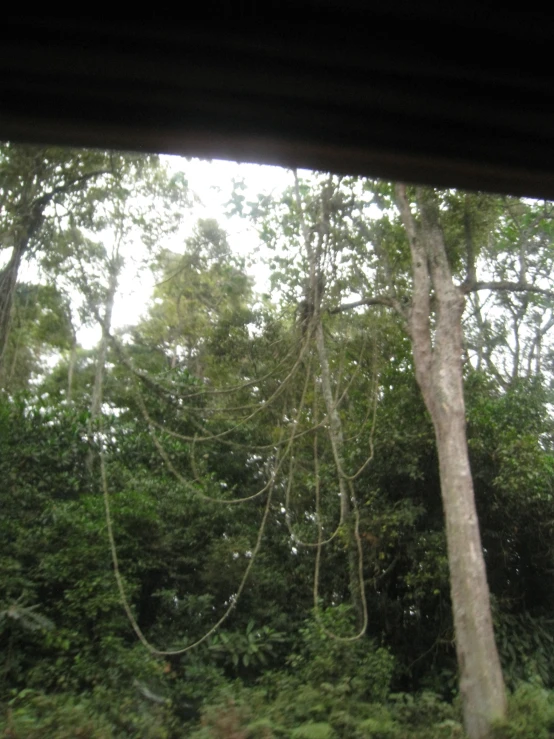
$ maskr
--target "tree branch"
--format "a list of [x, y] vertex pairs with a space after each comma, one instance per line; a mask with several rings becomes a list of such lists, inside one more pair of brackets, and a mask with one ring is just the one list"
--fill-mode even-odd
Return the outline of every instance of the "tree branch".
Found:
[[400, 301], [392, 296], [384, 295], [379, 295], [369, 298], [365, 298], [360, 300], [342, 304], [329, 310], [329, 314], [334, 315], [363, 306], [374, 306], [378, 305], [388, 307], [394, 309], [406, 322], [407, 318], [405, 310], [404, 310]]
[[73, 189], [78, 187], [89, 180], [104, 174], [111, 174], [110, 170], [96, 170], [84, 174], [69, 180], [65, 184], [54, 187], [51, 191], [45, 193], [35, 200], [31, 207], [32, 212], [37, 208], [43, 208], [50, 203], [53, 198], [57, 195], [70, 192]]
[[554, 299], [554, 290], [543, 288], [523, 282], [496, 281], [490, 282], [470, 282], [463, 283], [460, 287], [461, 291], [466, 294], [483, 290], [513, 292], [522, 292], [533, 293], [545, 296]]

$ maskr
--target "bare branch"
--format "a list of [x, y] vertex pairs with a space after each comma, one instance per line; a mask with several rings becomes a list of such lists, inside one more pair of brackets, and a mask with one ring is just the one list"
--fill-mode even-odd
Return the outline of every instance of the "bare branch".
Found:
[[482, 290], [512, 292], [532, 293], [542, 295], [549, 298], [554, 299], [554, 290], [544, 288], [524, 282], [496, 281], [490, 282], [481, 282], [465, 283], [460, 286], [461, 291], [466, 294]]
[[329, 314], [333, 315], [341, 313], [363, 306], [383, 306], [394, 309], [401, 317], [405, 321], [407, 321], [407, 315], [400, 301], [394, 297], [389, 295], [380, 295], [366, 298], [360, 300], [342, 304], [329, 310]]

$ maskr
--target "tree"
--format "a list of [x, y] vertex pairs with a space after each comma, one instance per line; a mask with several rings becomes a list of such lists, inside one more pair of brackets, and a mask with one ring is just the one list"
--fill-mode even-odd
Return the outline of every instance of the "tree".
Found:
[[[465, 721], [471, 736], [486, 736], [494, 713], [501, 715], [502, 677], [494, 651], [484, 666], [474, 652], [492, 636], [486, 562], [494, 618], [507, 684], [538, 675], [549, 688], [554, 682], [549, 656], [554, 635], [551, 554], [554, 544], [554, 466], [548, 385], [551, 375], [549, 268], [551, 259], [550, 209], [543, 204], [320, 175], [295, 180], [282, 197], [248, 204], [266, 243], [272, 247], [274, 299], [256, 299], [242, 261], [231, 253], [224, 233], [214, 220], [201, 221], [180, 255], [162, 240], [179, 221], [178, 201], [187, 193], [152, 163], [138, 162], [94, 184], [95, 211], [81, 227], [61, 218], [50, 248], [40, 258], [47, 286], [18, 285], [6, 358], [25, 394], [0, 398], [0, 461], [4, 508], [0, 554], [6, 573], [0, 595], [0, 638], [6, 648], [0, 698], [24, 687], [44, 691], [62, 704], [87, 691], [107, 714], [116, 694], [139, 712], [170, 697], [176, 714], [184, 715], [226, 677], [259, 687], [247, 695], [279, 715], [281, 733], [300, 720], [328, 735], [350, 736], [358, 730], [400, 735], [406, 722], [418, 736], [435, 736], [430, 724], [457, 717], [456, 709], [431, 696], [396, 702], [388, 692], [430, 690], [448, 697], [455, 688], [455, 628]], [[158, 280], [148, 317], [115, 333], [110, 316], [127, 247], [133, 249], [140, 237]], [[67, 352], [76, 337], [72, 322], [78, 304], [82, 319], [99, 321], [102, 339], [86, 368], [75, 366], [71, 404], [61, 400], [71, 372], [43, 365], [44, 383], [26, 382], [52, 347]], [[104, 497], [91, 488], [91, 436], [101, 441]], [[133, 715], [112, 721], [125, 736], [141, 733]], [[140, 655], [130, 625], [161, 662]], [[147, 206], [151, 187], [163, 195], [155, 208]], [[97, 437], [90, 416], [105, 415]], [[496, 709], [491, 683], [500, 675]]]
[[452, 601], [465, 728], [471, 739], [480, 739], [489, 735], [492, 723], [505, 717], [506, 703], [504, 683], [494, 636], [489, 593], [475, 501], [467, 444], [462, 364], [463, 354], [462, 316], [465, 301], [462, 289], [454, 283], [439, 218], [438, 202], [434, 193], [419, 188], [417, 192], [418, 219], [413, 215], [405, 186], [399, 185], [396, 189], [397, 201], [410, 246], [413, 279], [412, 299], [408, 314], [408, 330], [412, 343], [417, 380], [434, 426], [438, 451], [442, 498], [445, 512]]
[[[372, 224], [364, 212], [364, 201], [355, 182], [330, 177], [321, 183], [318, 193], [307, 195], [312, 218], [310, 229], [304, 221], [298, 178], [296, 182], [296, 209], [287, 194], [283, 203], [301, 222], [296, 227], [289, 222], [288, 240], [302, 230], [307, 264], [299, 269], [306, 274], [307, 302], [315, 316], [322, 315], [321, 298], [328, 274], [323, 276], [320, 265], [322, 258], [350, 264], [351, 284], [372, 292], [359, 300], [328, 307], [333, 314], [368, 306], [386, 306], [397, 313], [411, 341], [417, 381], [435, 430], [447, 538], [452, 603], [465, 727], [471, 739], [480, 739], [489, 735], [492, 723], [505, 715], [506, 699], [502, 672], [494, 637], [489, 594], [468, 455], [463, 386], [463, 361], [465, 353], [462, 324], [466, 293], [479, 288], [475, 275], [477, 255], [468, 251], [468, 264], [472, 273], [464, 285], [457, 285], [453, 278], [453, 268], [461, 268], [461, 254], [452, 232], [448, 249], [444, 232], [445, 223], [459, 240], [460, 225], [454, 206], [465, 196], [443, 198], [441, 211], [435, 191], [417, 188], [415, 212], [405, 186], [397, 185], [394, 200], [387, 196], [386, 185], [373, 187], [369, 200], [382, 209], [397, 207], [409, 246], [408, 259], [402, 263], [402, 236], [390, 215], [384, 215], [378, 224]], [[334, 450], [342, 448], [342, 437], [336, 403], [328, 389], [323, 328], [316, 317], [314, 327], [322, 371], [322, 383], [338, 474], [343, 476], [341, 455]], [[344, 277], [335, 266], [331, 300], [339, 298], [345, 287]], [[466, 246], [476, 234], [471, 232], [466, 220]], [[354, 226], [349, 229], [337, 224], [341, 218]], [[518, 285], [522, 290], [527, 282], [522, 277]], [[352, 496], [342, 492], [341, 497], [348, 502]], [[411, 264], [411, 281], [405, 271]], [[265, 227], [265, 233], [276, 233]]]
[[[209, 378], [212, 383], [225, 384], [224, 376], [218, 379], [217, 356], [225, 360], [220, 363], [219, 374], [231, 366], [249, 341], [247, 325], [254, 318], [250, 305], [252, 298], [251, 279], [244, 273], [244, 265], [231, 252], [225, 233], [213, 219], [198, 221], [193, 236], [187, 240], [184, 255], [167, 250], [161, 251], [156, 257], [154, 268], [158, 283], [155, 289], [148, 319], [140, 325], [135, 337], [136, 341], [163, 351], [169, 369], [185, 369], [199, 379]], [[211, 368], [206, 365], [211, 362]]]
[[[181, 174], [172, 176], [156, 155], [114, 155], [110, 159], [111, 168], [109, 176], [100, 177], [83, 192], [83, 198], [90, 209], [84, 213], [80, 211], [58, 219], [56, 232], [52, 233], [50, 248], [42, 255], [41, 264], [46, 280], [64, 288], [84, 323], [97, 322], [102, 330], [94, 362], [94, 379], [90, 388], [90, 414], [89, 435], [91, 439], [101, 411], [104, 393], [104, 379], [114, 307], [122, 271], [132, 263], [136, 275], [149, 263], [152, 253], [162, 250], [165, 239], [179, 227], [189, 196], [187, 182]], [[68, 321], [72, 334], [71, 351], [69, 359], [66, 399], [72, 399], [74, 373], [77, 356], [76, 332], [71, 315]], [[89, 466], [92, 466], [92, 449], [89, 456]]]
[[[519, 379], [550, 371], [551, 335], [554, 324], [552, 312], [552, 298], [549, 293], [554, 266], [553, 239], [554, 213], [552, 203], [511, 198], [489, 198], [488, 210], [494, 208], [497, 216], [488, 233], [483, 233], [482, 226], [483, 214], [469, 204], [476, 196], [466, 195], [464, 201], [458, 200], [457, 217], [464, 225], [462, 235], [465, 245], [467, 272], [465, 277], [468, 305], [465, 327], [466, 348], [476, 369], [486, 369], [504, 389], [516, 384]], [[478, 291], [474, 289], [477, 284], [477, 268], [489, 278]]]
[[12, 312], [12, 325], [5, 350], [5, 362], [4, 389], [13, 392], [28, 389], [32, 378], [36, 381], [44, 370], [43, 360], [54, 357], [60, 352], [65, 352], [73, 346], [74, 334], [71, 323], [69, 300], [53, 285], [20, 283], [16, 286]]
[[81, 222], [89, 217], [94, 207], [94, 201], [90, 196], [90, 184], [103, 176], [109, 176], [114, 166], [114, 155], [97, 151], [75, 151], [57, 148], [3, 144], [0, 148], [0, 241], [3, 249], [11, 249], [10, 258], [0, 274], [0, 379], [3, 372], [4, 358], [11, 324], [13, 303], [20, 266], [24, 257], [32, 253], [36, 255], [49, 250], [55, 240], [54, 236], [61, 221]]

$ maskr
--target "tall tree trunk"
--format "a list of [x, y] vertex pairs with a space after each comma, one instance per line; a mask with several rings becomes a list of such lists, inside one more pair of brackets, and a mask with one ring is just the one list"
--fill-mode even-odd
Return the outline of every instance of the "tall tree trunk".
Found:
[[0, 272], [0, 386], [3, 386], [3, 382], [5, 371], [5, 358], [8, 340], [11, 326], [13, 305], [18, 274], [22, 259], [28, 244], [27, 239], [23, 239], [17, 241], [13, 248], [12, 254], [8, 263], [4, 269]]
[[74, 375], [77, 358], [77, 337], [75, 332], [72, 328], [72, 340], [68, 367], [67, 390], [66, 398], [68, 403], [72, 403]]
[[[417, 380], [434, 426], [439, 460], [441, 491], [445, 516], [451, 591], [461, 694], [465, 729], [470, 739], [484, 739], [489, 736], [493, 721], [504, 718], [506, 711], [506, 697], [501, 667], [493, 631], [489, 591], [479, 529], [467, 443], [462, 366], [462, 318], [464, 298], [460, 289], [454, 284], [448, 263], [443, 235], [439, 225], [438, 211], [431, 197], [422, 190], [418, 190], [419, 223], [413, 218], [404, 185], [397, 186], [397, 201], [408, 236], [412, 256], [413, 288], [410, 328]], [[433, 332], [431, 324], [431, 289], [434, 293], [435, 309], [435, 327]]]
[[106, 359], [107, 355], [114, 303], [118, 282], [118, 272], [117, 259], [114, 260], [110, 270], [109, 281], [102, 325], [102, 335], [98, 345], [96, 362], [94, 383], [92, 393], [88, 428], [89, 436], [89, 451], [87, 459], [87, 465], [88, 471], [92, 476], [94, 455], [92, 446], [92, 442], [94, 430], [101, 413], [103, 398], [103, 385]]

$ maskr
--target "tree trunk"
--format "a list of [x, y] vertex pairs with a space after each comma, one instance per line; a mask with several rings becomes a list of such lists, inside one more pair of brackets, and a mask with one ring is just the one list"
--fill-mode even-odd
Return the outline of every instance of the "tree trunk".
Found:
[[315, 329], [315, 339], [321, 370], [321, 376], [322, 392], [329, 421], [329, 436], [332, 448], [333, 456], [338, 477], [341, 512], [341, 519], [346, 531], [350, 596], [356, 617], [358, 629], [362, 628], [364, 621], [364, 611], [362, 599], [358, 557], [359, 553], [354, 533], [354, 524], [348, 482], [345, 478], [343, 460], [344, 438], [341, 420], [332, 391], [331, 379], [322, 323], [318, 314], [315, 319], [317, 323]]
[[441, 305], [433, 355], [432, 386], [425, 385], [423, 395], [434, 425], [438, 451], [442, 499], [445, 514], [452, 603], [460, 681], [460, 687], [465, 727], [470, 739], [479, 739], [488, 736], [492, 722], [505, 716], [506, 706], [504, 683], [493, 631], [489, 593], [475, 502], [473, 484], [469, 461], [465, 420], [462, 367], [461, 295], [454, 304]]
[[73, 387], [74, 375], [77, 358], [77, 338], [74, 330], [73, 332], [72, 341], [69, 360], [67, 384], [67, 393], [66, 398], [68, 403], [72, 403], [73, 391]]
[[[470, 739], [484, 739], [489, 736], [493, 722], [504, 717], [506, 712], [505, 688], [493, 630], [489, 591], [479, 529], [467, 443], [462, 365], [462, 316], [465, 298], [452, 279], [437, 210], [431, 198], [422, 190], [417, 190], [421, 223], [415, 221], [403, 186], [397, 186], [398, 205], [408, 236], [412, 256], [413, 288], [410, 328], [417, 380], [434, 426], [439, 459], [441, 491], [445, 516], [452, 604], [459, 672], [459, 680], [465, 728]], [[431, 325], [431, 289], [435, 300], [435, 329]]]
[[0, 384], [3, 385], [4, 367], [5, 357], [11, 325], [13, 305], [18, 274], [21, 262], [27, 246], [27, 240], [21, 240], [14, 245], [12, 254], [8, 263], [0, 274]]
[[445, 514], [451, 591], [461, 694], [465, 728], [470, 739], [480, 739], [489, 735], [492, 721], [503, 718], [506, 710], [504, 683], [493, 631], [488, 586], [475, 504], [473, 485], [468, 456], [463, 401], [461, 409], [446, 411], [439, 420], [433, 419], [436, 434], [440, 469], [441, 490]]
[[94, 382], [91, 401], [89, 422], [88, 426], [89, 438], [89, 451], [87, 459], [87, 469], [92, 476], [94, 455], [92, 445], [93, 435], [96, 422], [100, 416], [103, 399], [103, 384], [105, 368], [112, 318], [113, 309], [118, 280], [118, 268], [116, 265], [117, 260], [114, 260], [110, 270], [109, 281], [102, 325], [102, 335], [98, 346]]

